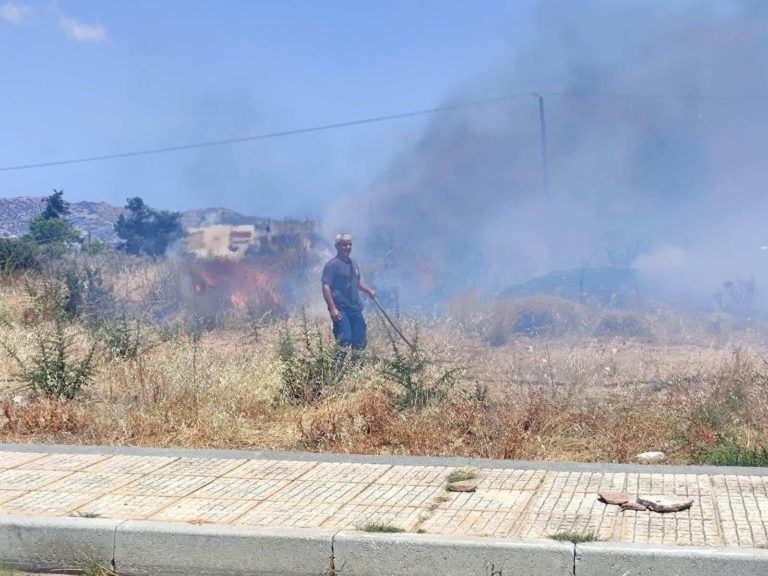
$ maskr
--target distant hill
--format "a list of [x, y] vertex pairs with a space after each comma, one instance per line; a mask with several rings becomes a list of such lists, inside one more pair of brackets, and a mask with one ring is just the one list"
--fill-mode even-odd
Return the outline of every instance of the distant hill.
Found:
[[[101, 202], [71, 202], [70, 207], [71, 212], [67, 218], [85, 237], [90, 233], [92, 239], [113, 243], [118, 239], [112, 227], [124, 208]], [[0, 237], [19, 236], [29, 233], [27, 223], [43, 210], [45, 197], [27, 197], [0, 198]], [[270, 218], [248, 216], [223, 208], [206, 208], [182, 212], [182, 225], [186, 228], [224, 224], [229, 225], [254, 224], [259, 230], [270, 225]]]
[[622, 306], [630, 306], [636, 303], [640, 293], [640, 280], [634, 269], [624, 268], [597, 267], [599, 268], [583, 268], [564, 270], [557, 270], [530, 280], [522, 284], [510, 286], [501, 292], [501, 297], [515, 297], [541, 295], [551, 295], [582, 302], [590, 302], [594, 304]]
[[[81, 231], [84, 235], [91, 234], [91, 238], [111, 242], [117, 239], [113, 229], [114, 223], [122, 212], [122, 208], [105, 203], [85, 202], [70, 203], [71, 214], [67, 217], [77, 229]], [[45, 198], [41, 197], [14, 197], [12, 198], [0, 198], [0, 237], [19, 236], [29, 233], [27, 222], [43, 211]]]

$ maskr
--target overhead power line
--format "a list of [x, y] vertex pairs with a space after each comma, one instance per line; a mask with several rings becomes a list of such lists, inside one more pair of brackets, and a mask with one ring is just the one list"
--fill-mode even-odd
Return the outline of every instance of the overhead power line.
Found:
[[0, 167], [0, 171], [12, 171], [91, 162], [157, 154], [263, 140], [331, 130], [353, 126], [383, 122], [471, 107], [486, 105], [533, 95], [530, 93], [520, 93], [490, 99], [467, 102], [402, 113], [334, 123], [296, 129], [273, 132], [249, 136], [188, 144], [163, 147], [127, 152], [84, 157], [73, 159]]
[[564, 97], [605, 100], [614, 99], [729, 102], [768, 102], [768, 97], [756, 95], [740, 96], [709, 96], [657, 94], [605, 93], [573, 92], [551, 92], [532, 91], [506, 95], [489, 99], [471, 101], [414, 111], [320, 125], [302, 128], [272, 132], [248, 136], [163, 147], [145, 149], [134, 151], [90, 156], [56, 161], [41, 162], [0, 167], [0, 172], [13, 171], [92, 162], [158, 154], [279, 138], [369, 124], [378, 123], [443, 112], [452, 111], [464, 108], [483, 106], [526, 97], [532, 97], [540, 99], [545, 96], [550, 97]]

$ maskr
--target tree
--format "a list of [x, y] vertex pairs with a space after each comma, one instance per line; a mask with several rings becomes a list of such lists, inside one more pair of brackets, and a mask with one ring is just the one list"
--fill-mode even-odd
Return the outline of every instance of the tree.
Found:
[[45, 198], [46, 205], [42, 215], [46, 219], [61, 218], [70, 213], [69, 204], [63, 200], [63, 190], [58, 191], [54, 188], [54, 194]]
[[147, 206], [140, 197], [128, 198], [125, 208], [129, 215], [121, 214], [114, 226], [116, 233], [123, 241], [121, 248], [131, 254], [138, 254], [142, 253], [153, 256], [163, 255], [170, 243], [181, 236], [182, 230], [180, 222], [180, 213], [153, 209]]
[[54, 193], [44, 199], [46, 204], [42, 213], [29, 221], [30, 236], [37, 244], [42, 246], [47, 253], [59, 255], [66, 251], [68, 244], [82, 241], [78, 232], [69, 221], [63, 218], [69, 211], [69, 205], [63, 199], [63, 191], [58, 191], [54, 189]]

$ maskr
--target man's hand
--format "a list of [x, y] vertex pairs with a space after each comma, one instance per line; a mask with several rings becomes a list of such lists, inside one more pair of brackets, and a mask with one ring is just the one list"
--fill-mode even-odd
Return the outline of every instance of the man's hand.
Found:
[[370, 287], [367, 291], [368, 296], [372, 299], [375, 299], [376, 297], [376, 292], [374, 289], [370, 289]]
[[341, 312], [335, 307], [329, 309], [329, 313], [331, 318], [333, 322], [337, 322], [341, 320], [342, 316]]

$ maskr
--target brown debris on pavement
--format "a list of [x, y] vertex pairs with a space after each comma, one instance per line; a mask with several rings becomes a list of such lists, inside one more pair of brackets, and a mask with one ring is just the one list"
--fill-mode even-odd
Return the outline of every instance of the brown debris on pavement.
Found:
[[637, 501], [652, 511], [660, 513], [677, 512], [686, 510], [693, 505], [693, 499], [683, 499], [679, 497], [655, 496], [638, 497]]
[[604, 503], [614, 505], [621, 505], [629, 502], [630, 498], [629, 494], [623, 492], [607, 491], [599, 491], [598, 496], [599, 500]]
[[598, 500], [608, 505], [619, 505], [623, 511], [650, 511], [659, 513], [680, 512], [688, 509], [693, 505], [694, 499], [685, 499], [681, 497], [669, 496], [641, 496], [637, 498], [636, 502], [630, 502], [630, 498], [628, 494], [622, 492], [606, 491], [598, 491]]
[[621, 511], [638, 511], [642, 512], [647, 511], [647, 508], [643, 505], [637, 502], [627, 502], [621, 505]]
[[469, 481], [460, 481], [448, 484], [446, 489], [450, 492], [475, 492], [477, 488], [477, 482], [467, 480]]

